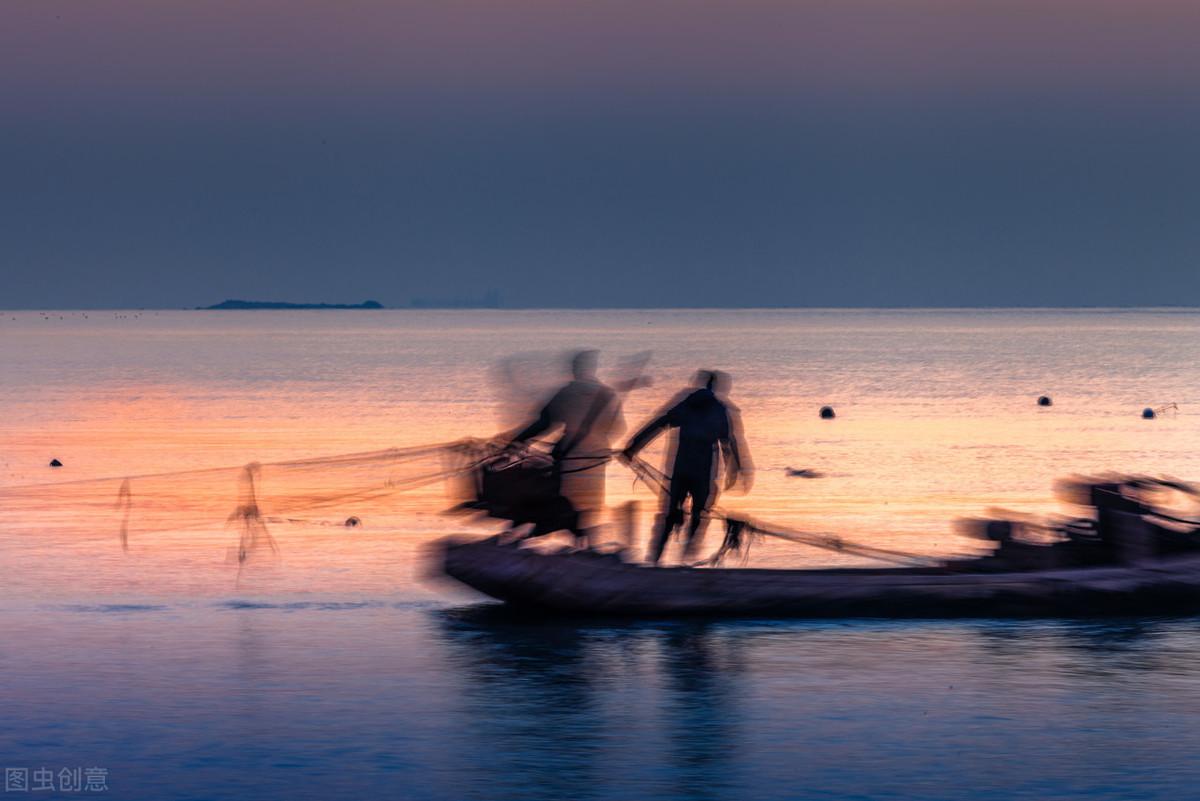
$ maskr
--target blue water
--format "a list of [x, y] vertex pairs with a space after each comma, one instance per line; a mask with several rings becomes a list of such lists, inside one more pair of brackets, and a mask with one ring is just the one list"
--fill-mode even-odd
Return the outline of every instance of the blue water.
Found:
[[[754, 491], [721, 503], [794, 528], [838, 533], [884, 547], [941, 555], [979, 544], [960, 535], [953, 521], [1005, 506], [1019, 515], [1078, 514], [1054, 497], [1053, 481], [1068, 474], [1120, 469], [1200, 478], [1198, 311], [679, 311], [281, 313], [10, 314], [0, 321], [0, 662], [0, 767], [107, 769], [108, 799], [493, 801], [779, 799], [1164, 799], [1199, 797], [1200, 618], [1095, 622], [653, 622], [625, 624], [511, 620], [467, 592], [428, 582], [427, 545], [438, 536], [491, 526], [437, 514], [449, 504], [440, 487], [363, 499], [352, 492], [380, 479], [367, 468], [286, 473], [270, 463], [490, 434], [506, 424], [503, 392], [488, 379], [499, 358], [521, 352], [535, 365], [559, 347], [599, 346], [606, 369], [649, 347], [654, 385], [631, 395], [624, 410], [630, 427], [642, 423], [701, 367], [730, 369], [757, 469]], [[225, 522], [240, 502], [239, 465], [265, 463], [258, 490], [277, 549], [241, 565], [229, 558], [240, 534]], [[800, 567], [836, 557], [785, 543], [756, 543], [750, 564]], [[616, 465], [609, 471], [609, 504], [637, 500], [648, 525], [655, 499]], [[298, 501], [340, 491], [351, 500], [314, 509]], [[132, 512], [123, 519], [117, 487], [132, 475]], [[787, 467], [815, 467], [821, 480], [792, 479]], [[1174, 403], [1179, 407], [1147, 422], [1140, 410]], [[836, 421], [818, 419], [824, 403], [838, 407]], [[176, 471], [228, 467], [181, 480]]]
[[1200, 667], [1194, 658], [1200, 620], [1181, 619], [1092, 622], [559, 622], [514, 619], [491, 606], [359, 600], [47, 606], [9, 624], [0, 653], [5, 698], [0, 715], [0, 756], [6, 765], [107, 767], [110, 799], [604, 799], [1180, 799], [1200, 782], [1195, 710], [1200, 707]]

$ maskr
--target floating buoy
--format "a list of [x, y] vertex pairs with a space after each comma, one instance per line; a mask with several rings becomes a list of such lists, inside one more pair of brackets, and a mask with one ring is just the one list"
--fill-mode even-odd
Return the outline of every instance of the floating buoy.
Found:
[[347, 518], [344, 524], [345, 527], [350, 528], [358, 527], [361, 523], [360, 519], [356, 516], [352, 516]]
[[800, 469], [788, 467], [785, 470], [787, 476], [801, 478], [814, 479], [823, 477], [823, 474], [819, 471], [812, 469], [804, 468]]
[[50, 461], [49, 466], [53, 468], [63, 467], [62, 463], [59, 459], [55, 458]]
[[820, 419], [834, 419], [836, 416], [834, 409], [830, 406], [822, 406], [819, 412]]
[[1037, 400], [1037, 405], [1041, 407], [1049, 407], [1053, 405], [1053, 401], [1050, 397], [1046, 395], [1041, 395]]
[[1142, 419], [1155, 419], [1157, 416], [1157, 412], [1153, 408], [1147, 407], [1142, 411]]

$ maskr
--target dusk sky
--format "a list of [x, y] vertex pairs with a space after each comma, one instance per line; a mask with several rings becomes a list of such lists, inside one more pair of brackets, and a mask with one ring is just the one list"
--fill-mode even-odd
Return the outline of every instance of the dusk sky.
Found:
[[506, 306], [749, 306], [1200, 305], [1200, 2], [1154, 0], [605, 0], [389, 0], [209, 0], [205, 2], [12, 0], [0, 26], [0, 308], [189, 307], [231, 298], [407, 304], [413, 299], [470, 299], [495, 290]]

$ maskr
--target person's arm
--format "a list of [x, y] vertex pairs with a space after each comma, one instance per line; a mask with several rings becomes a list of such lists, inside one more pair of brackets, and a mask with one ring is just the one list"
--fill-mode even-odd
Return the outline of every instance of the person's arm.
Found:
[[513, 437], [511, 441], [515, 443], [522, 443], [539, 435], [549, 429], [552, 424], [552, 420], [544, 408], [537, 418], [529, 425]]
[[553, 396], [541, 409], [536, 419], [518, 433], [512, 437], [511, 442], [516, 443], [523, 443], [549, 430], [558, 420], [558, 416], [555, 412], [561, 391]]
[[623, 458], [628, 459], [635, 455], [661, 432], [665, 428], [675, 425], [678, 415], [677, 410], [687, 397], [689, 393], [685, 391], [676, 395], [669, 404], [663, 407], [660, 415], [644, 426], [629, 442], [621, 454]]
[[742, 491], [749, 491], [753, 482], [753, 467], [748, 449], [746, 447], [739, 414], [735, 407], [727, 407], [727, 421], [728, 427], [727, 436], [721, 439], [721, 447], [726, 466], [726, 490], [732, 489], [740, 480], [742, 485]]
[[611, 401], [610, 412], [607, 422], [607, 428], [606, 435], [610, 443], [613, 442], [626, 432], [626, 426], [620, 394], [614, 394]]
[[600, 417], [604, 414], [609, 405], [615, 402], [615, 395], [605, 387], [596, 393], [586, 413], [574, 435], [568, 442], [565, 438], [557, 443], [554, 450], [558, 457], [564, 457], [588, 438]]
[[622, 453], [623, 457], [628, 460], [634, 456], [670, 424], [670, 411], [653, 420], [641, 429], [628, 443]]

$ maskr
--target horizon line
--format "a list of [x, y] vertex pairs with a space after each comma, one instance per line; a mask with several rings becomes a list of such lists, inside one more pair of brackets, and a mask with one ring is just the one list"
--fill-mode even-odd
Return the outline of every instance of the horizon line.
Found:
[[0, 308], [0, 314], [52, 314], [90, 312], [185, 312], [211, 314], [228, 314], [306, 312], [318, 313], [343, 312], [362, 314], [376, 314], [394, 312], [422, 313], [441, 312], [469, 313], [474, 312], [680, 312], [1138, 312], [1185, 313], [1200, 312], [1200, 305], [1159, 305], [1155, 306], [507, 306], [503, 307], [485, 306], [428, 306], [424, 307], [400, 306], [377, 308], [271, 308], [221, 309], [166, 306], [151, 306]]
[[501, 312], [568, 311], [591, 312], [632, 311], [970, 311], [992, 312], [1013, 311], [1200, 311], [1200, 304], [1158, 304], [1154, 305], [1078, 305], [1064, 306], [1042, 305], [997, 306], [941, 305], [849, 306], [768, 306], [586, 306], [560, 305], [534, 306], [415, 306], [405, 305], [377, 308], [303, 308], [217, 309], [193, 307], [159, 306], [48, 307], [0, 308], [1, 313], [117, 312], [204, 312], [221, 314], [263, 312], [327, 312], [344, 311], [360, 313], [399, 312]]

